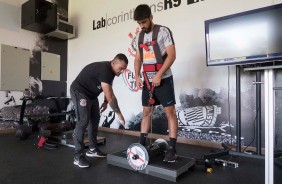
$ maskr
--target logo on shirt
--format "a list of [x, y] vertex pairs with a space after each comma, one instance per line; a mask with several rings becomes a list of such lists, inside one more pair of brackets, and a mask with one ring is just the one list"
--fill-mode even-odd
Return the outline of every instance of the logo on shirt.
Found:
[[99, 88], [97, 89], [101, 90], [101, 86], [100, 85], [96, 87]]
[[88, 104], [87, 103], [86, 99], [80, 99], [80, 106], [84, 107]]
[[154, 51], [149, 51], [147, 52], [143, 52], [143, 58], [144, 62], [146, 60], [156, 60], [155, 54]]

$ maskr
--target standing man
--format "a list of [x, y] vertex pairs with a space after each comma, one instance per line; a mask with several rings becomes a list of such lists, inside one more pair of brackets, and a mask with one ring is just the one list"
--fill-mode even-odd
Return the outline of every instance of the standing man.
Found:
[[[141, 124], [140, 144], [145, 145], [146, 143], [146, 138], [151, 125], [150, 124], [155, 104], [156, 105], [162, 104], [168, 120], [169, 138], [169, 147], [166, 153], [163, 162], [175, 162], [176, 158], [177, 158], [175, 146], [177, 139], [178, 123], [175, 108], [175, 99], [173, 79], [172, 73], [170, 67], [174, 63], [176, 56], [174, 41], [170, 30], [166, 27], [154, 24], [152, 20], [153, 18], [150, 7], [146, 4], [142, 4], [137, 6], [134, 12], [134, 20], [138, 23], [142, 30], [137, 36], [136, 40], [138, 44], [138, 46], [134, 63], [135, 71], [136, 84], [139, 89], [143, 88], [142, 94], [143, 116]], [[140, 72], [142, 64], [143, 66], [144, 84], [140, 78]]]
[[[100, 119], [100, 109], [102, 113], [107, 107], [108, 103], [118, 117], [122, 124], [124, 125], [125, 121], [120, 109], [112, 88], [112, 83], [115, 76], [119, 76], [127, 68], [128, 62], [127, 57], [123, 54], [117, 54], [112, 61], [95, 62], [90, 64], [83, 68], [71, 85], [70, 90], [71, 98], [74, 103], [77, 120], [74, 132], [75, 133], [74, 140], [75, 145], [74, 164], [81, 168], [85, 168], [90, 166], [84, 155], [84, 135], [87, 127], [89, 142], [89, 149], [86, 153], [86, 156], [91, 157], [106, 157], [105, 153], [101, 152], [97, 146], [97, 139], [98, 127]], [[105, 97], [103, 102], [100, 108], [99, 107], [98, 95], [103, 92]]]

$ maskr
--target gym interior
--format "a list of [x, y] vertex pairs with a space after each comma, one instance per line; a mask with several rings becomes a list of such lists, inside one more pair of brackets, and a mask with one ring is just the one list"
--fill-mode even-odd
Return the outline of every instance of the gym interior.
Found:
[[[282, 0], [276, 0], [186, 0], [134, 0], [111, 1], [91, 0], [0, 0], [0, 81], [0, 142], [1, 148], [0, 184], [20, 184], [105, 183], [157, 183], [254, 184], [282, 184], [282, 104], [282, 71], [282, 32]], [[162, 159], [169, 139], [166, 115], [162, 106], [156, 106], [151, 121], [151, 127], [148, 137], [149, 147], [144, 147], [138, 144], [139, 140], [142, 116], [141, 91], [135, 85], [134, 59], [136, 54], [137, 34], [142, 30], [133, 18], [135, 7], [140, 4], [148, 4], [151, 9], [154, 23], [166, 26], [172, 31], [176, 50], [176, 59], [171, 68], [173, 73], [178, 127], [177, 141], [176, 146], [178, 158], [175, 163], [163, 163]], [[113, 89], [125, 119], [125, 126], [122, 126], [115, 112], [109, 107], [101, 115], [98, 132], [98, 144], [100, 149], [108, 154], [106, 158], [88, 158], [91, 167], [82, 169], [73, 164], [74, 149], [73, 132], [77, 120], [70, 96], [70, 84], [87, 64], [98, 61], [110, 61], [118, 53], [123, 53], [129, 58], [128, 67], [113, 83]], [[137, 152], [142, 152], [142, 164], [136, 162]], [[104, 97], [103, 92], [99, 97], [99, 102], [103, 101]], [[87, 135], [85, 135], [85, 150], [88, 145]]]

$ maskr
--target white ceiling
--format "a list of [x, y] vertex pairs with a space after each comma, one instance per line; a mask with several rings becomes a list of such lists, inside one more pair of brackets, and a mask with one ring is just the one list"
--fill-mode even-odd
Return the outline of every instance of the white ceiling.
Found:
[[29, 0], [0, 0], [0, 3], [4, 3], [16, 6], [20, 6], [24, 3], [28, 1]]
[[[24, 3], [30, 0], [0, 0], [0, 3], [4, 3], [15, 6], [20, 6]], [[52, 3], [55, 3], [56, 5], [56, 0], [44, 0]]]

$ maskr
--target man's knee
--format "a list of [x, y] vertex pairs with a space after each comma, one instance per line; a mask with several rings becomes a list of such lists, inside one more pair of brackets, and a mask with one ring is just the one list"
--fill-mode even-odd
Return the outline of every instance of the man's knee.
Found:
[[163, 108], [165, 109], [165, 111], [167, 118], [176, 118], [176, 114], [175, 107], [174, 106], [171, 106]]
[[143, 117], [149, 117], [153, 112], [152, 108], [147, 108], [147, 107], [143, 109]]
[[77, 122], [76, 123], [75, 127], [77, 128], [75, 129], [80, 129], [81, 130], [86, 129], [88, 125], [88, 121], [86, 119], [82, 121], [81, 120]]

